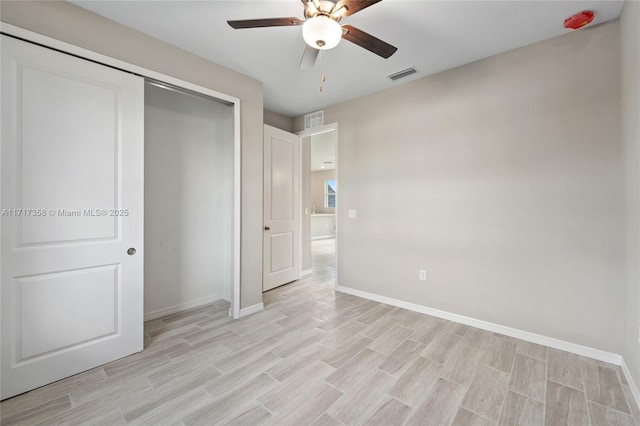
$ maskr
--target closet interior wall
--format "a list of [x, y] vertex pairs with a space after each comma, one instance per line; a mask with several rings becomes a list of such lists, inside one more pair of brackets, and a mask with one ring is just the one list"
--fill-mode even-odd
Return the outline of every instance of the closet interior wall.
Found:
[[233, 258], [233, 197], [234, 159], [233, 106], [215, 100], [155, 86], [147, 81], [145, 85], [145, 239], [145, 292], [144, 313], [147, 320], [221, 299], [229, 300], [232, 286]]

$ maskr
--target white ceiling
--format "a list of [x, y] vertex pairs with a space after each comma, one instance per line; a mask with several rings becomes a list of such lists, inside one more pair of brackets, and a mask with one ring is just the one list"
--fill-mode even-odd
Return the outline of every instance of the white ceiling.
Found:
[[[234, 30], [226, 24], [226, 20], [297, 16], [302, 18], [303, 6], [300, 0], [259, 1], [172, 1], [158, 0], [136, 1], [74, 1], [75, 4], [171, 44], [264, 82], [264, 107], [288, 116], [296, 116], [385, 89], [402, 83], [566, 33], [562, 23], [566, 17], [585, 9], [593, 10], [597, 15], [591, 26], [619, 17], [623, 0], [573, 1], [481, 1], [385, 0], [342, 20], [342, 24], [351, 24], [397, 47], [399, 51], [385, 60], [343, 39], [336, 48], [324, 52], [320, 68], [301, 71], [298, 67], [304, 48], [301, 26]], [[393, 83], [386, 76], [412, 66], [421, 72]], [[323, 72], [326, 76], [323, 93], [317, 90]]]

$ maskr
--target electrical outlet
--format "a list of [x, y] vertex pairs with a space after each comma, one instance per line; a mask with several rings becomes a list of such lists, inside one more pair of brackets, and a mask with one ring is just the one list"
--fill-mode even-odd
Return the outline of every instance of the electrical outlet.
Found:
[[419, 270], [419, 279], [423, 281], [426, 281], [427, 277], [426, 270]]

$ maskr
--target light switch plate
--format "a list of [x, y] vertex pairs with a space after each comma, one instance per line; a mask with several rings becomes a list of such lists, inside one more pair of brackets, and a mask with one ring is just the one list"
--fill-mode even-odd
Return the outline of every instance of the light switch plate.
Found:
[[357, 211], [354, 209], [349, 209], [348, 212], [348, 218], [352, 219], [356, 219], [357, 215]]

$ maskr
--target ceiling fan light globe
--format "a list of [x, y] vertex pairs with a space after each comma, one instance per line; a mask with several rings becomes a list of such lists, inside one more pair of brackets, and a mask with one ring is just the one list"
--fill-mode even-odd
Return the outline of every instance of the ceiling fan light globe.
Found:
[[303, 38], [308, 45], [316, 49], [326, 50], [335, 47], [340, 41], [342, 37], [342, 29], [339, 23], [332, 19], [324, 15], [320, 15], [308, 19], [303, 25]]

